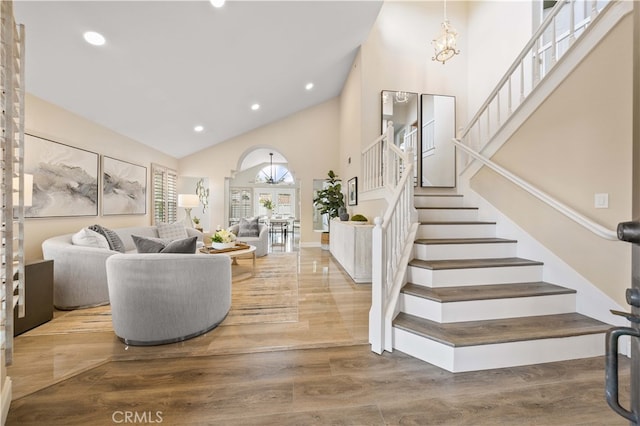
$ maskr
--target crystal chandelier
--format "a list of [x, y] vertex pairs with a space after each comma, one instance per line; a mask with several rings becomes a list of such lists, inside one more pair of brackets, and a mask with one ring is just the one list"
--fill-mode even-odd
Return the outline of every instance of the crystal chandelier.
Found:
[[443, 64], [454, 56], [460, 53], [460, 51], [456, 49], [456, 39], [458, 35], [457, 31], [451, 26], [447, 18], [446, 9], [446, 0], [444, 0], [444, 19], [441, 25], [442, 27], [442, 32], [437, 38], [432, 41], [432, 44], [435, 50], [435, 55], [431, 60], [442, 62]]
[[409, 98], [407, 92], [401, 91], [399, 91], [395, 93], [395, 99], [396, 103], [404, 103], [408, 102]]

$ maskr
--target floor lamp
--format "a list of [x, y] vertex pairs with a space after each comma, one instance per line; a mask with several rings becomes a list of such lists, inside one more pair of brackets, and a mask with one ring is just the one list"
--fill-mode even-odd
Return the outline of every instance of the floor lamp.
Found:
[[192, 208], [197, 207], [200, 203], [198, 195], [194, 194], [178, 194], [178, 206], [184, 208], [186, 212], [186, 219], [188, 219], [188, 226], [193, 228], [193, 222], [191, 216], [191, 212]]

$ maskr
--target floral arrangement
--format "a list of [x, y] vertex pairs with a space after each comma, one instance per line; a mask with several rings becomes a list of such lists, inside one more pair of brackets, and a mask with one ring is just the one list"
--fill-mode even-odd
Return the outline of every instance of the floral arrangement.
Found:
[[230, 243], [235, 241], [236, 239], [236, 235], [231, 232], [227, 230], [222, 229], [215, 232], [215, 234], [211, 237], [211, 241], [214, 243]]
[[274, 205], [272, 201], [269, 199], [262, 199], [261, 202], [264, 208], [269, 209], [267, 210], [272, 210], [274, 209]]

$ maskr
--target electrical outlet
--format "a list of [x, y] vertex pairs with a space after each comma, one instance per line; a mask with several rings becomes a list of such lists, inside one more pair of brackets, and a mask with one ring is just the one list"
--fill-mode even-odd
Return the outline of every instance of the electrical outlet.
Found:
[[597, 208], [608, 208], [608, 193], [596, 193], [594, 196], [594, 207]]

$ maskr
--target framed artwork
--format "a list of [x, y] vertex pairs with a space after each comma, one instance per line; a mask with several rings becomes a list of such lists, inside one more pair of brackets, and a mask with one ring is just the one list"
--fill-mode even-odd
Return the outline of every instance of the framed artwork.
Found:
[[25, 209], [25, 217], [30, 218], [72, 216], [98, 216], [98, 178], [99, 154], [28, 134], [25, 134], [24, 172], [33, 175], [33, 192], [32, 205]]
[[357, 177], [354, 177], [349, 180], [348, 181], [347, 189], [348, 197], [348, 204], [349, 206], [353, 206], [357, 205]]
[[125, 215], [146, 214], [147, 174], [147, 168], [142, 166], [105, 156], [102, 156], [102, 211], [103, 215]]

